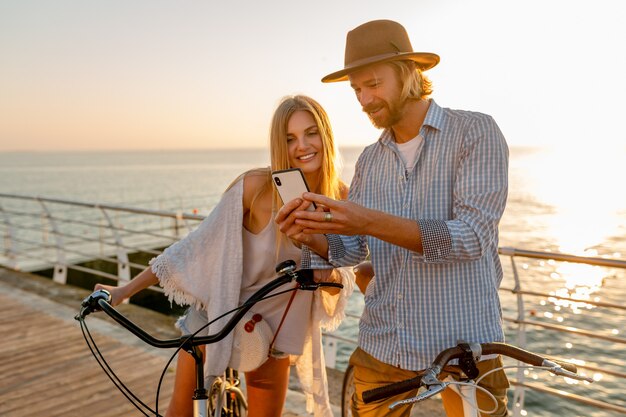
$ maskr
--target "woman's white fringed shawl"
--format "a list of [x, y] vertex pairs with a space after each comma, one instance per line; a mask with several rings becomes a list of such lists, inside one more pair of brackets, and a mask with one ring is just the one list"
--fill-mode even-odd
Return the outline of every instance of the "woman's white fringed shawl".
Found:
[[[243, 262], [242, 246], [243, 194], [243, 180], [240, 180], [224, 193], [220, 201], [198, 227], [183, 239], [173, 244], [150, 262], [151, 268], [157, 277], [169, 300], [182, 305], [190, 305], [206, 311], [208, 317], [212, 319], [238, 306], [242, 280]], [[303, 355], [296, 358], [296, 367], [307, 398], [307, 411], [314, 412], [315, 417], [332, 417], [327, 391], [326, 371], [321, 338], [321, 327], [331, 330], [337, 327], [345, 315], [344, 310], [347, 300], [353, 289], [353, 276], [351, 268], [340, 268], [344, 289], [337, 296], [330, 296], [323, 291], [315, 291], [312, 319], [312, 334], [307, 336]], [[229, 363], [233, 342], [231, 333], [220, 342], [206, 346], [206, 353], [205, 372], [207, 376], [221, 375]], [[232, 316], [228, 315], [209, 326], [209, 334], [214, 333], [222, 328]]]

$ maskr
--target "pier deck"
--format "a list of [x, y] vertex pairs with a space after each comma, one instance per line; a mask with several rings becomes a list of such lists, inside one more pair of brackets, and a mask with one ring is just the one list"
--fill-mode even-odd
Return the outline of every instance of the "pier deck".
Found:
[[[0, 267], [0, 416], [7, 417], [82, 417], [87, 415], [95, 417], [109, 417], [141, 415], [111, 383], [90, 353], [83, 339], [79, 324], [74, 318], [81, 300], [88, 295], [89, 291], [67, 285], [59, 285], [45, 278]], [[154, 408], [156, 387], [161, 373], [173, 351], [151, 348], [101, 314], [91, 316], [87, 321], [89, 328], [107, 360], [123, 382], [146, 403]], [[131, 319], [156, 336], [165, 338], [179, 336], [173, 325], [175, 318], [133, 305], [122, 305], [119, 309]], [[303, 394], [290, 388], [283, 416], [291, 417], [305, 415]], [[341, 388], [341, 372], [329, 370], [331, 399], [335, 415], [340, 416], [339, 395]], [[174, 364], [166, 372], [159, 400], [159, 413], [164, 413], [170, 397], [174, 376]], [[418, 412], [414, 409], [413, 416], [442, 416], [440, 401], [433, 401]]]

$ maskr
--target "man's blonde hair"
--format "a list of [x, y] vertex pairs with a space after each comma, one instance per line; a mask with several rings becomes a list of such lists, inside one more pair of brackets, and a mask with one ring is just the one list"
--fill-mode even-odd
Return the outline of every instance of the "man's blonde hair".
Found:
[[415, 64], [413, 61], [406, 60], [390, 61], [389, 64], [396, 72], [400, 80], [402, 88], [401, 94], [401, 98], [403, 101], [408, 99], [415, 100], [419, 100], [426, 99], [432, 92], [432, 83]]

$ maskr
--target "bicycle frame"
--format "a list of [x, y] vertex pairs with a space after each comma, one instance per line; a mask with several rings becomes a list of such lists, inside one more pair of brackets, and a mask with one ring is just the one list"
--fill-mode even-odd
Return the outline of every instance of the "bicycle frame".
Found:
[[[248, 407], [245, 396], [239, 385], [239, 377], [233, 374], [237, 372], [229, 368], [224, 374], [216, 379], [212, 384], [211, 392], [209, 394], [209, 408], [214, 410], [213, 416], [216, 417], [223, 415], [224, 407], [227, 415], [237, 415], [235, 407], [241, 406], [246, 412]], [[211, 402], [215, 395], [215, 403]]]
[[114, 320], [147, 344], [157, 348], [169, 348], [182, 349], [191, 354], [195, 361], [196, 375], [196, 387], [193, 398], [194, 417], [207, 417], [208, 404], [209, 398], [207, 390], [204, 384], [204, 357], [198, 346], [219, 342], [229, 334], [252, 306], [263, 299], [278, 288], [293, 281], [298, 283], [297, 289], [313, 291], [321, 287], [328, 287], [343, 288], [343, 284], [335, 283], [316, 283], [313, 278], [313, 271], [308, 269], [295, 271], [295, 261], [286, 261], [276, 266], [277, 273], [282, 274], [262, 287], [235, 310], [233, 316], [221, 330], [214, 334], [206, 336], [185, 335], [175, 339], [158, 339], [149, 334], [116, 310], [110, 303], [111, 296], [107, 290], [98, 290], [82, 301], [80, 313], [74, 318], [82, 322], [86, 316], [92, 312], [102, 310]]

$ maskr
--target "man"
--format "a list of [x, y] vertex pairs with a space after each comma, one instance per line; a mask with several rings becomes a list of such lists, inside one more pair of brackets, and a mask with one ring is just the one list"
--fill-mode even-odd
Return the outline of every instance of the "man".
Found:
[[[396, 22], [380, 20], [365, 23], [347, 34], [344, 68], [323, 78], [323, 82], [349, 81], [361, 106], [376, 127], [383, 129], [380, 139], [366, 148], [358, 159], [348, 201], [336, 201], [317, 194], [304, 193], [305, 202], [295, 200], [285, 205], [276, 218], [282, 230], [303, 243], [303, 267], [322, 268], [327, 261], [334, 266], [356, 265], [370, 255], [375, 274], [366, 291], [364, 312], [360, 321], [359, 346], [350, 359], [355, 369], [356, 394], [353, 403], [354, 416], [409, 415], [409, 406], [388, 410], [389, 403], [415, 395], [411, 393], [370, 404], [364, 404], [360, 395], [366, 390], [415, 376], [416, 372], [429, 366], [439, 352], [462, 341], [480, 343], [504, 340], [498, 291], [502, 275], [498, 252], [498, 224], [505, 207], [507, 191], [508, 149], [503, 135], [491, 117], [478, 113], [442, 108], [430, 98], [432, 84], [422, 73], [438, 64], [440, 58], [433, 53], [414, 52], [405, 29]], [[477, 391], [478, 406], [493, 416], [506, 416], [506, 390], [509, 384], [502, 370], [483, 378], [481, 385], [496, 397], [498, 406], [482, 390]], [[461, 398], [449, 387], [442, 395], [448, 416], [464, 416]], [[479, 362], [480, 375], [501, 365], [501, 357], [490, 357]], [[324, 212], [308, 212], [302, 209], [311, 202], [326, 208]]]

